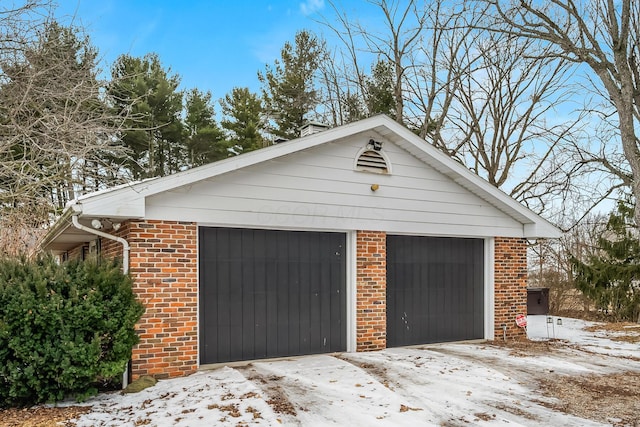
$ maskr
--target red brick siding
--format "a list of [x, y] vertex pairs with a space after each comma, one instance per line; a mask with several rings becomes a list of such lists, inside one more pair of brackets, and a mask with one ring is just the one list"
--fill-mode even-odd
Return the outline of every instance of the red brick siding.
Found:
[[514, 238], [496, 237], [494, 255], [494, 281], [495, 303], [495, 339], [503, 339], [503, 324], [507, 327], [506, 335], [508, 339], [526, 339], [526, 331], [516, 325], [515, 319], [518, 314], [527, 314], [526, 304], [527, 296], [526, 286], [527, 274], [527, 249], [526, 240], [522, 238]]
[[386, 233], [377, 231], [357, 231], [356, 240], [356, 287], [357, 291], [356, 302], [356, 351], [366, 351], [377, 350], [386, 348]]
[[[120, 242], [110, 239], [100, 238], [100, 257], [106, 259], [117, 259], [121, 261], [123, 260], [123, 246]], [[112, 229], [108, 230], [105, 230], [105, 232], [118, 237], [122, 237], [128, 240], [129, 238], [129, 222], [121, 223], [121, 226], [118, 231]]]
[[83, 249], [86, 244], [83, 243], [67, 251], [67, 258], [65, 259], [72, 260], [81, 260], [83, 255]]
[[134, 291], [147, 309], [137, 327], [141, 342], [133, 349], [132, 362], [132, 378], [136, 379], [142, 375], [151, 375], [157, 378], [177, 377], [189, 374], [197, 370], [197, 350], [198, 346], [197, 323], [197, 226], [192, 223], [148, 220], [144, 221], [132, 221], [128, 227], [128, 239], [131, 246], [130, 272], [134, 280]]

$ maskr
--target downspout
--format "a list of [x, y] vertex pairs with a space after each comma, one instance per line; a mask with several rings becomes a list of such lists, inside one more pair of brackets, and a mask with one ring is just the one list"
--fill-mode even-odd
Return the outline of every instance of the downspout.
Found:
[[[130, 246], [127, 240], [121, 237], [115, 236], [83, 225], [79, 223], [79, 216], [82, 212], [81, 206], [77, 205], [71, 205], [74, 212], [71, 218], [73, 226], [78, 229], [103, 238], [121, 243], [123, 247], [123, 273], [126, 275], [129, 271], [129, 262]], [[128, 386], [129, 374], [129, 365], [128, 363], [122, 377], [122, 388], [124, 389]]]
[[78, 216], [81, 212], [77, 212], [72, 215], [72, 223], [75, 228], [107, 239], [119, 242], [123, 245], [123, 273], [128, 275], [129, 269], [129, 260], [130, 246], [127, 240], [121, 237], [115, 236], [83, 225], [79, 223]]

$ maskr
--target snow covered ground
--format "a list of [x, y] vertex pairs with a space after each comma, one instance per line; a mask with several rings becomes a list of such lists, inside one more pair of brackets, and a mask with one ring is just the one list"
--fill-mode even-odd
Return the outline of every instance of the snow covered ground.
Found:
[[197, 373], [185, 378], [160, 381], [157, 385], [136, 394], [106, 393], [85, 402], [94, 409], [77, 420], [77, 426], [241, 426], [246, 425], [269, 426], [424, 426], [439, 425], [450, 426], [487, 425], [560, 426], [623, 425], [636, 419], [613, 416], [587, 419], [566, 413], [567, 403], [545, 392], [539, 381], [546, 381], [549, 389], [567, 379], [587, 375], [612, 375], [618, 373], [640, 373], [640, 348], [639, 343], [616, 341], [615, 336], [640, 334], [640, 328], [619, 332], [588, 332], [584, 328], [594, 323], [564, 318], [558, 326], [556, 317], [550, 325], [545, 316], [528, 316], [528, 334], [533, 340], [550, 341], [512, 346], [463, 343], [438, 344], [412, 348], [397, 348], [376, 352], [308, 356], [268, 362], [256, 362], [241, 368], [226, 367]]

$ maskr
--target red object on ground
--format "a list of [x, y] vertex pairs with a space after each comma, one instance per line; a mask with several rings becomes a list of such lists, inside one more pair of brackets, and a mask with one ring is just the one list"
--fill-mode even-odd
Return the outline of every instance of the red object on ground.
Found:
[[516, 325], [522, 328], [526, 328], [527, 324], [527, 318], [526, 316], [522, 314], [518, 314], [516, 317]]

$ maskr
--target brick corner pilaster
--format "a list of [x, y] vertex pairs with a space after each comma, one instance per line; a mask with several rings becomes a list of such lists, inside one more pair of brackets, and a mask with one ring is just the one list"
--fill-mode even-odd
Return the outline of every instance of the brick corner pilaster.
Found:
[[[527, 315], [527, 292], [526, 288], [527, 276], [527, 244], [525, 238], [517, 238], [495, 237], [494, 256], [494, 280], [495, 306], [494, 339], [501, 339], [504, 335], [508, 339], [526, 339], [526, 331], [522, 328], [518, 327], [516, 323], [516, 315], [521, 314]], [[503, 325], [506, 325], [506, 333], [503, 332]]]
[[132, 378], [136, 379], [143, 375], [150, 375], [158, 379], [176, 377], [191, 374], [197, 370], [198, 347], [197, 324], [198, 285], [197, 268], [197, 224], [185, 222], [144, 220], [131, 222], [129, 229], [129, 242], [131, 246], [130, 271], [134, 281], [134, 292], [147, 309], [136, 327], [140, 340], [139, 344], [134, 347], [132, 357]]
[[357, 289], [356, 310], [356, 350], [360, 352], [378, 350], [386, 348], [386, 233], [377, 231], [357, 231], [356, 240], [356, 285]]

